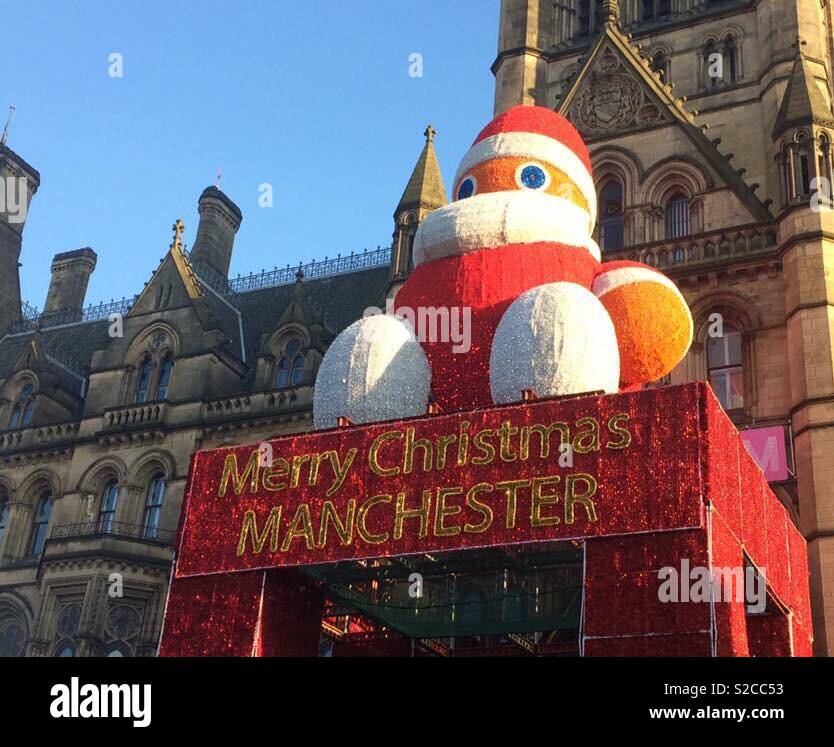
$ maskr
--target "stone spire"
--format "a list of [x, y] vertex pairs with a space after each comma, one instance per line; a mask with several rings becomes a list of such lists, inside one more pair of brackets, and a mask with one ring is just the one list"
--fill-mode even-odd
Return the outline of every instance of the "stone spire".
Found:
[[396, 221], [405, 210], [417, 210], [421, 208], [432, 210], [447, 204], [448, 200], [434, 145], [434, 140], [438, 132], [429, 124], [424, 133], [425, 145], [398, 205], [395, 212]]
[[437, 132], [430, 124], [424, 132], [425, 145], [394, 213], [395, 227], [392, 248], [391, 271], [391, 282], [396, 283], [404, 279], [410, 271], [412, 262], [412, 247], [415, 234], [420, 223], [429, 213], [448, 204], [447, 194], [437, 158], [434, 143]]
[[773, 139], [777, 139], [789, 129], [796, 126], [818, 124], [830, 126], [834, 125], [834, 116], [817, 82], [808, 60], [803, 53], [802, 46], [806, 43], [798, 36], [795, 45], [797, 51], [793, 67], [773, 129]]

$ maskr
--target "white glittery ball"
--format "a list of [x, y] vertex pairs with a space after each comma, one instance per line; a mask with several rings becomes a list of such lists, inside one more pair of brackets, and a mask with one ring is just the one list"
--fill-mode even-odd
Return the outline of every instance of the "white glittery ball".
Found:
[[504, 314], [494, 336], [490, 361], [492, 398], [497, 405], [521, 401], [523, 390], [531, 389], [540, 397], [559, 396], [601, 390], [612, 394], [619, 390], [620, 362], [616, 335], [612, 320], [599, 300], [588, 289], [573, 283], [559, 282], [533, 288], [518, 298]]
[[314, 407], [314, 426], [318, 430], [336, 427], [339, 416], [347, 417], [355, 424], [385, 421], [422, 415], [427, 412], [431, 382], [431, 372], [425, 352], [409, 327], [399, 318], [386, 315], [374, 315], [359, 320], [342, 332], [330, 346], [319, 369], [315, 386]]

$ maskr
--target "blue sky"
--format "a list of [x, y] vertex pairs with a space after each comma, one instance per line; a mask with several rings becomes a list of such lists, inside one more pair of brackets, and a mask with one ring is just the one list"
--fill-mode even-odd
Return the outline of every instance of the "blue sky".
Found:
[[[139, 292], [169, 245], [173, 220], [181, 216], [186, 224], [186, 242], [190, 245], [196, 233], [198, 196], [223, 166], [222, 188], [241, 207], [245, 218], [236, 243], [231, 275], [390, 244], [392, 214], [423, 144], [422, 132], [430, 121], [439, 132], [437, 147], [448, 189], [459, 159], [492, 114], [493, 78], [489, 68], [496, 54], [499, 0], [360, 0], [311, 0], [307, 4], [282, 0], [99, 1], [28, 0], [24, 3], [1, 0], [6, 63], [0, 100], [2, 123], [10, 103], [17, 107], [8, 145], [41, 172], [42, 183], [30, 210], [24, 236], [21, 273], [22, 297], [41, 308], [49, 282], [49, 267], [53, 254], [90, 245], [100, 255], [87, 297], [89, 303], [132, 295]], [[258, 207], [258, 186], [266, 181], [274, 186], [274, 208]], [[110, 54], [123, 55], [124, 78], [109, 78]], [[409, 77], [409, 55], [423, 54], [424, 77]]]

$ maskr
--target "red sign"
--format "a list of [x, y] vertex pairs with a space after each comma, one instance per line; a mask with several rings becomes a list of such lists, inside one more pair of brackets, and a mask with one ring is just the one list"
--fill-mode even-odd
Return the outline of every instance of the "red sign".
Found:
[[281, 438], [266, 444], [198, 452], [193, 458], [177, 567], [177, 577], [491, 546], [702, 526], [700, 430], [706, 388], [698, 384], [618, 395], [543, 401]]

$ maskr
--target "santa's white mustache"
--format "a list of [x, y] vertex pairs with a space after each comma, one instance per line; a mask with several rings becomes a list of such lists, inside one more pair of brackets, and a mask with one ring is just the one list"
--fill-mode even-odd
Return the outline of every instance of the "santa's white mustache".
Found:
[[592, 237], [593, 221], [589, 213], [568, 199], [550, 194], [525, 190], [485, 193], [452, 203], [431, 213], [422, 222], [415, 237], [413, 258], [415, 266], [444, 257], [457, 256], [482, 249], [514, 244], [525, 244], [548, 241], [585, 248], [599, 261], [601, 257], [600, 249]]

